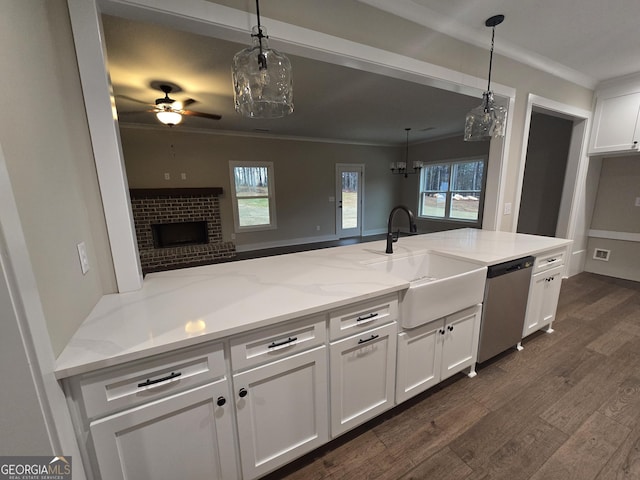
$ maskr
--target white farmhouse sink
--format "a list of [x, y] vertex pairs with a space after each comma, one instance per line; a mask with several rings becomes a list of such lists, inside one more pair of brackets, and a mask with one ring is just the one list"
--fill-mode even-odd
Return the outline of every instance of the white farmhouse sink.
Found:
[[385, 260], [368, 264], [372, 268], [409, 281], [411, 286], [404, 294], [401, 306], [401, 325], [405, 328], [413, 328], [483, 302], [487, 268], [465, 261], [454, 259], [431, 253], [423, 253], [414, 255], [396, 257], [389, 255]]

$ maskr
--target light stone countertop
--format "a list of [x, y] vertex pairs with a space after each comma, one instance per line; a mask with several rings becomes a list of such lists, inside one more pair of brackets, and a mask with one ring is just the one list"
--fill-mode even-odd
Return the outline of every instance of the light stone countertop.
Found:
[[[56, 375], [59, 379], [226, 337], [258, 328], [322, 312], [408, 288], [409, 282], [366, 267], [368, 263], [385, 260], [385, 240], [291, 254], [148, 274], [141, 289], [132, 293], [104, 295], [81, 325], [57, 360]], [[394, 256], [407, 256], [429, 251], [483, 265], [489, 265], [568, 246], [571, 240], [471, 229], [456, 230], [401, 238], [394, 246]]]

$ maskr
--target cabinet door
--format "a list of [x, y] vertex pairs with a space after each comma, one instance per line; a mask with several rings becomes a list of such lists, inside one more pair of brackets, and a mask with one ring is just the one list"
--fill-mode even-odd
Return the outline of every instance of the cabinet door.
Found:
[[637, 150], [640, 139], [637, 130], [638, 117], [640, 110], [640, 93], [633, 93], [629, 94], [597, 98], [594, 120], [594, 126], [592, 132], [590, 154], [612, 153]]
[[244, 479], [249, 480], [263, 475], [318, 447], [328, 440], [327, 373], [326, 347], [322, 346], [234, 375], [233, 380], [235, 392], [241, 463]]
[[331, 377], [331, 416], [332, 436], [335, 437], [392, 407], [394, 403], [396, 347], [397, 343], [397, 325], [395, 322], [344, 339], [331, 344], [330, 349]]
[[398, 335], [396, 403], [400, 403], [425, 390], [436, 384], [440, 381], [440, 377], [442, 350], [442, 342], [438, 340], [444, 327], [444, 320], [439, 320], [414, 329], [404, 331]]
[[[93, 422], [90, 426], [101, 478], [105, 480], [156, 480], [185, 478], [203, 480], [217, 479], [222, 480], [239, 478], [237, 470], [228, 383], [226, 379], [222, 380], [137, 407]], [[220, 397], [226, 401], [221, 405]]]
[[563, 267], [560, 266], [533, 276], [530, 289], [523, 333], [523, 338], [551, 323], [555, 319], [555, 315], [560, 291]]
[[541, 322], [541, 327], [548, 325], [555, 319], [561, 286], [562, 278], [562, 268], [551, 270], [547, 275], [548, 280], [544, 287], [544, 293], [542, 302], [541, 317], [540, 324]]
[[473, 366], [476, 361], [479, 335], [480, 317], [480, 305], [469, 309], [467, 309], [445, 318], [445, 324], [439, 339], [442, 343], [441, 381], [469, 367]]

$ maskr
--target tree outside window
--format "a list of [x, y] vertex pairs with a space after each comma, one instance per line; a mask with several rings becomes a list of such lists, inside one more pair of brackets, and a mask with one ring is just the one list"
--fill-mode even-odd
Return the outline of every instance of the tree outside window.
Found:
[[478, 159], [452, 161], [434, 164], [425, 164], [421, 171], [419, 215], [422, 217], [479, 223], [481, 215], [481, 207], [483, 203], [486, 165], [486, 158]]

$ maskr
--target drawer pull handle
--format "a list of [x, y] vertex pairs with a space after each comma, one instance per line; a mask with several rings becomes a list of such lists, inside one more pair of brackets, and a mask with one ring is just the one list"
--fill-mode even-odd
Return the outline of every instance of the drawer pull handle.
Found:
[[138, 384], [138, 388], [141, 388], [156, 384], [176, 378], [182, 375], [181, 372], [173, 372], [169, 375], [158, 379], [153, 379], [155, 380], [148, 379], [144, 382]]
[[447, 328], [449, 332], [453, 331], [454, 327], [453, 325], [449, 325]]
[[444, 328], [440, 329], [439, 328], [439, 333], [442, 335], [444, 335], [446, 331], [445, 330]]
[[367, 339], [359, 339], [358, 344], [362, 344], [376, 339], [379, 338], [379, 335], [371, 335], [371, 337]]
[[225, 405], [226, 404], [226, 400], [223, 396], [219, 396], [217, 399], [216, 404], [221, 407]]
[[358, 322], [360, 322], [374, 319], [376, 317], [380, 314], [376, 313], [371, 313], [371, 314], [359, 317], [355, 320]]
[[555, 258], [550, 258], [552, 259], [547, 259], [547, 262], [550, 263], [557, 261], [557, 259]]
[[248, 392], [245, 388], [241, 388], [238, 393], [239, 397], [243, 398], [247, 396]]
[[297, 341], [297, 337], [289, 337], [288, 339], [277, 342], [273, 342], [267, 347], [270, 348], [274, 348], [289, 344], [293, 342]]

